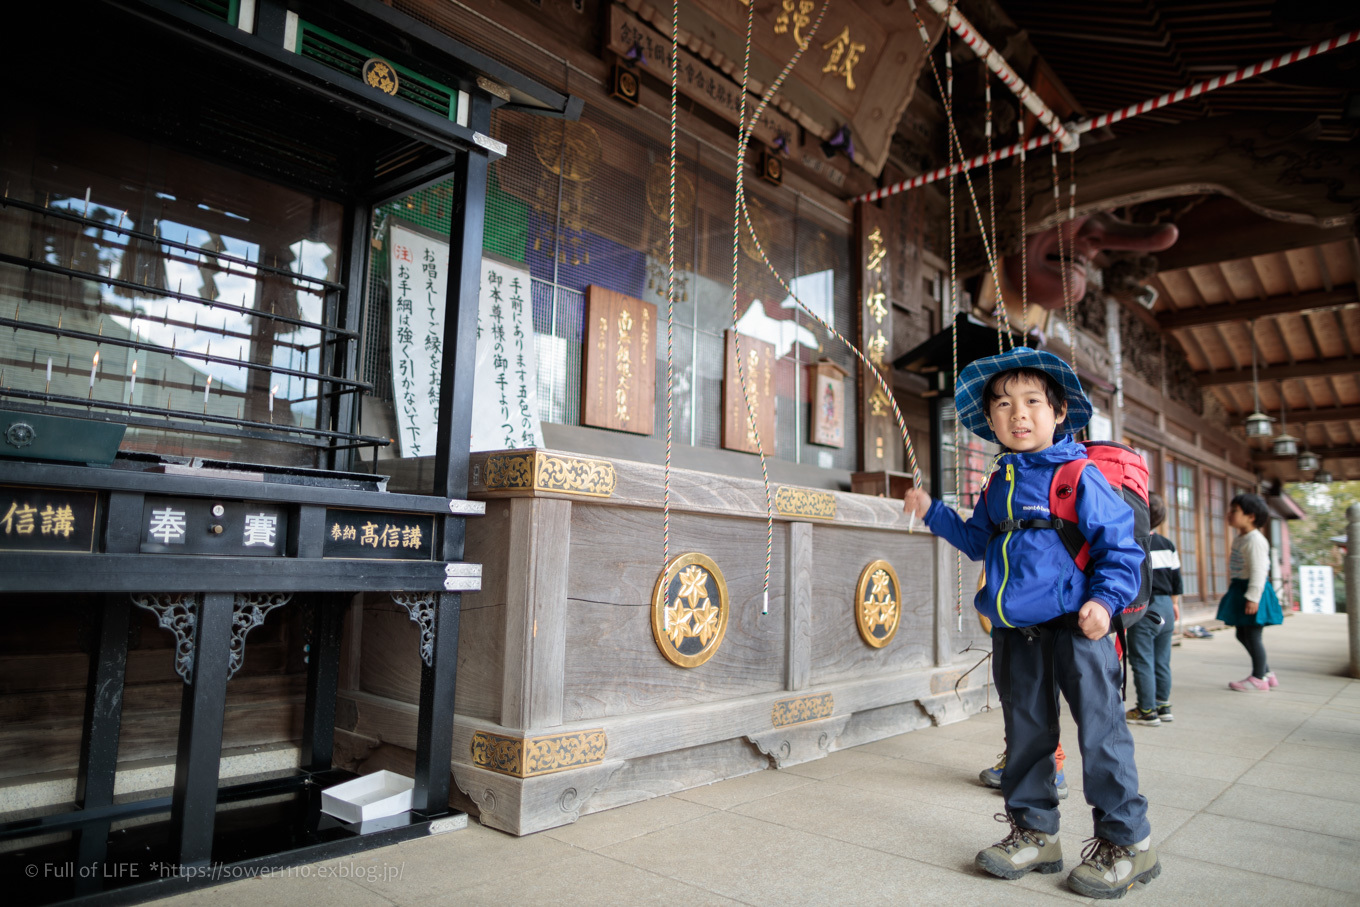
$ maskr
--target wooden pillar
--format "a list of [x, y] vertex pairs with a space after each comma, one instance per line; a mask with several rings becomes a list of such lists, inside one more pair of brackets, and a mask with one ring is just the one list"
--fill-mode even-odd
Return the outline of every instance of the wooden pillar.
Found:
[[206, 866], [211, 858], [220, 768], [222, 730], [226, 697], [225, 693], [229, 664], [229, 647], [233, 615], [233, 595], [229, 593], [205, 593], [198, 612], [193, 635], [194, 656], [190, 679], [183, 690], [171, 816], [171, 838], [180, 866]]
[[786, 689], [793, 691], [806, 689], [810, 684], [812, 649], [812, 597], [813, 525], [806, 522], [790, 522], [788, 526], [787, 577], [788, 598], [786, 616]]
[[517, 498], [510, 500], [510, 522], [506, 584], [505, 654], [502, 695], [501, 725], [523, 731], [561, 725], [565, 666], [568, 573], [572, 502], [545, 498]]
[[955, 549], [942, 538], [934, 537], [935, 555], [935, 603], [934, 665], [941, 666], [949, 664], [952, 660], [951, 643], [957, 599], [957, 589]]

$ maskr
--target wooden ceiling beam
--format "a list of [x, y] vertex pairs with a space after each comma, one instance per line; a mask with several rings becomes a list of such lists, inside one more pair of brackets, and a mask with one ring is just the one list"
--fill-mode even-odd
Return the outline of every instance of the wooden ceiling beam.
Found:
[[1177, 243], [1169, 249], [1156, 254], [1159, 271], [1167, 271], [1324, 244], [1353, 238], [1353, 226], [1327, 228], [1283, 222], [1262, 217], [1230, 198], [1221, 196], [1210, 199], [1176, 220], [1181, 233]]
[[[1360, 369], [1360, 362], [1347, 358], [1334, 358], [1300, 362], [1286, 365], [1259, 367], [1256, 372], [1259, 381], [1276, 381], [1299, 378], [1322, 377], [1338, 374], [1354, 373]], [[1196, 379], [1201, 387], [1235, 384], [1250, 384], [1252, 380], [1252, 371], [1248, 368], [1213, 372], [1196, 372]]]
[[1331, 291], [1323, 290], [1289, 296], [1278, 296], [1269, 298], [1206, 306], [1202, 308], [1175, 310], [1158, 313], [1157, 319], [1160, 328], [1172, 330], [1197, 325], [1203, 325], [1237, 321], [1246, 321], [1265, 316], [1352, 304], [1360, 301], [1360, 296], [1353, 287]]

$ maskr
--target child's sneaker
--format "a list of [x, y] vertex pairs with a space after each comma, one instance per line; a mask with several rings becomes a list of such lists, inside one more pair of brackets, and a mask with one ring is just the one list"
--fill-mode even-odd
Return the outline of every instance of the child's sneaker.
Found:
[[1057, 794], [1060, 800], [1068, 797], [1069, 793], [1069, 789], [1065, 779], [1065, 771], [1058, 771], [1055, 776], [1055, 785]]
[[1017, 879], [1032, 871], [1047, 874], [1060, 872], [1063, 867], [1061, 845], [1058, 836], [1018, 827], [1006, 814], [997, 814], [996, 820], [1010, 823], [1011, 832], [1001, 841], [979, 852], [976, 858], [978, 867], [991, 874], [1007, 880]]
[[1126, 713], [1126, 719], [1129, 724], [1133, 724], [1153, 727], [1160, 726], [1161, 722], [1158, 709], [1150, 709], [1144, 710], [1136, 707], [1129, 709]]
[[1228, 687], [1234, 691], [1251, 692], [1267, 692], [1270, 688], [1268, 680], [1257, 678], [1252, 675], [1249, 675], [1241, 681], [1228, 682]]
[[1072, 890], [1085, 897], [1104, 899], [1123, 897], [1132, 886], [1140, 881], [1145, 883], [1157, 877], [1161, 870], [1155, 849], [1150, 846], [1150, 837], [1133, 845], [1121, 846], [1100, 838], [1092, 838], [1083, 853], [1083, 862], [1069, 874], [1067, 881]]
[[1279, 686], [1275, 673], [1273, 671], [1268, 673], [1265, 678], [1270, 688], [1275, 688]]
[[995, 766], [987, 768], [981, 771], [979, 775], [980, 780], [986, 787], [999, 789], [1001, 785], [1001, 776], [1006, 764], [1006, 753], [1003, 752]]
[[1167, 723], [1175, 721], [1170, 703], [1162, 703], [1157, 706], [1157, 714], [1160, 720]]

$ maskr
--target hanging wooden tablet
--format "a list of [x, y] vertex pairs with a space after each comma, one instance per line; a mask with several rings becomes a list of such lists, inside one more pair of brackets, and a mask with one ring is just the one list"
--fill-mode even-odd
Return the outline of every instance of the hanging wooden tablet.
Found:
[[656, 378], [656, 309], [654, 305], [592, 284], [587, 290], [587, 310], [582, 389], [582, 424], [646, 435], [653, 434]]
[[849, 373], [831, 360], [823, 358], [811, 368], [812, 385], [810, 399], [811, 404], [810, 441], [815, 444], [839, 448], [844, 446], [845, 407], [847, 398], [845, 380]]
[[[742, 334], [740, 342], [746, 388], [755, 423], [753, 432], [743, 397], [742, 382], [738, 375], [736, 331], [725, 331], [726, 347], [723, 388], [723, 421], [722, 446], [727, 449], [756, 454], [762, 447], [767, 457], [775, 454], [775, 428], [776, 406], [774, 388], [775, 348], [772, 344]], [[759, 448], [757, 444], [757, 430], [759, 434]]]

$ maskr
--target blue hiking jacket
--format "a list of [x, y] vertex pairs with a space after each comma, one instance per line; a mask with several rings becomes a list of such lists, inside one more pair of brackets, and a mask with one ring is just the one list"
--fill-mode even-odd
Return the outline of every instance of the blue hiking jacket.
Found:
[[1060, 463], [1086, 458], [1086, 448], [1065, 434], [1048, 449], [1034, 453], [1008, 453], [999, 458], [997, 471], [992, 474], [982, 500], [967, 521], [937, 499], [933, 501], [924, 520], [930, 529], [975, 561], [985, 558], [986, 584], [975, 597], [975, 607], [998, 627], [1025, 627], [1043, 623], [1066, 613], [1076, 613], [1088, 599], [1099, 601], [1114, 615], [1123, 609], [1139, 591], [1144, 552], [1135, 539], [1134, 513], [1093, 464], [1084, 469], [1077, 489], [1076, 506], [1079, 528], [1089, 543], [1093, 569], [1090, 576], [1077, 569], [1056, 530], [1033, 528], [998, 534], [996, 526], [1007, 519], [1050, 519], [1049, 496], [1054, 472]]

